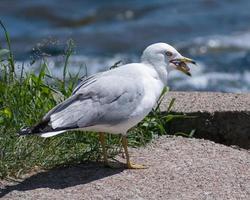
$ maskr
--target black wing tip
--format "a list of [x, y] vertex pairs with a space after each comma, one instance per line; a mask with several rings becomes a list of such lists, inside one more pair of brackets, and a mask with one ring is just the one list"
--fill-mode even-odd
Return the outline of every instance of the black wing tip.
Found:
[[50, 120], [46, 120], [39, 122], [39, 123], [32, 127], [26, 127], [21, 129], [18, 134], [19, 136], [26, 135], [38, 134], [41, 133], [50, 131], [53, 129], [48, 125], [49, 121]]
[[19, 136], [28, 135], [33, 134], [32, 131], [32, 129], [28, 127], [29, 128], [22, 128], [18, 133]]
[[38, 134], [44, 132], [44, 129], [49, 128], [51, 128], [48, 125], [49, 120], [45, 120], [47, 121], [42, 121], [35, 125], [36, 126], [29, 127], [25, 127], [20, 130], [18, 134], [20, 136], [25, 135]]

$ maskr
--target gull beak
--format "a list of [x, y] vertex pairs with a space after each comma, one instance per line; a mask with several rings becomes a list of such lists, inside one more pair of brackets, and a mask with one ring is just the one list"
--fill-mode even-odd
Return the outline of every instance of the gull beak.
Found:
[[176, 67], [176, 69], [180, 71], [189, 76], [191, 76], [190, 69], [187, 65], [188, 63], [192, 63], [192, 64], [196, 65], [196, 62], [193, 60], [189, 58], [185, 57], [181, 57], [181, 58], [174, 59], [169, 62], [173, 63]]

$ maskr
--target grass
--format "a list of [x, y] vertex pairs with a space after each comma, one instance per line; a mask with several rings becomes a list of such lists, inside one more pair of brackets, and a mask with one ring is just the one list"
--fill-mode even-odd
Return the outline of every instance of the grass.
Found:
[[[22, 127], [33, 125], [41, 119], [43, 115], [56, 105], [56, 104], [69, 96], [76, 85], [78, 81], [78, 75], [74, 76], [68, 73], [67, 66], [69, 57], [73, 52], [73, 48], [72, 41], [69, 42], [65, 53], [65, 64], [62, 73], [62, 79], [53, 78], [50, 74], [45, 61], [42, 61], [40, 67], [40, 73], [36, 74], [32, 72], [24, 73], [22, 65], [20, 75], [16, 75], [16, 66], [13, 54], [11, 50], [11, 45], [10, 38], [2, 22], [0, 22], [5, 34], [7, 45], [7, 49], [0, 48], [0, 69], [1, 73], [0, 78], [0, 178], [11, 177], [17, 177], [34, 169], [39, 168], [47, 169], [59, 166], [64, 166], [91, 160], [96, 160], [100, 159], [100, 150], [97, 133], [72, 132], [63, 134], [55, 137], [45, 139], [34, 135], [26, 137], [20, 137], [16, 134]], [[134, 146], [144, 145], [156, 136], [167, 134], [165, 127], [168, 122], [176, 118], [182, 117], [169, 114], [163, 116], [159, 114], [160, 110], [159, 105], [163, 96], [168, 91], [165, 89], [157, 107], [136, 127], [132, 129], [129, 135], [129, 145]], [[120, 151], [120, 137], [107, 134], [107, 139], [108, 152], [111, 157]], [[173, 104], [174, 99], [169, 106], [169, 112]]]

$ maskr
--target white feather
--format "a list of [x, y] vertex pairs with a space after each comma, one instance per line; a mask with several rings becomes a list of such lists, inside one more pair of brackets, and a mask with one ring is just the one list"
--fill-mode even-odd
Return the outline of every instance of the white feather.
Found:
[[45, 138], [54, 136], [62, 133], [66, 131], [64, 130], [60, 131], [50, 132], [40, 134], [40, 136]]

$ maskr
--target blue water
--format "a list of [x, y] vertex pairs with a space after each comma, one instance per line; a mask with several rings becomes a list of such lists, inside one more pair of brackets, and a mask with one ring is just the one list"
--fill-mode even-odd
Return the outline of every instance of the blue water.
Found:
[[[66, 41], [72, 37], [76, 45], [75, 52], [70, 61], [70, 70], [77, 72], [81, 68], [87, 66], [89, 74], [106, 69], [120, 59], [123, 63], [138, 61], [142, 51], [147, 45], [157, 42], [166, 42], [172, 44], [184, 55], [196, 59], [200, 67], [192, 67], [193, 78], [186, 77], [178, 72], [171, 74], [169, 83], [172, 90], [191, 90], [237, 92], [250, 92], [250, 0], [244, 0], [170, 0], [162, 1], [158, 0], [150, 1], [143, 0], [125, 1], [112, 0], [106, 1], [91, 0], [86, 1], [46, 0], [41, 1], [31, 0], [22, 1], [18, 0], [0, 0], [0, 18], [5, 24], [11, 36], [12, 44], [17, 60], [27, 63], [26, 68], [33, 68], [28, 64], [30, 59], [38, 60], [45, 54], [54, 73], [60, 76], [63, 57], [59, 56], [64, 52]], [[4, 46], [3, 33], [0, 37], [0, 44]]]

